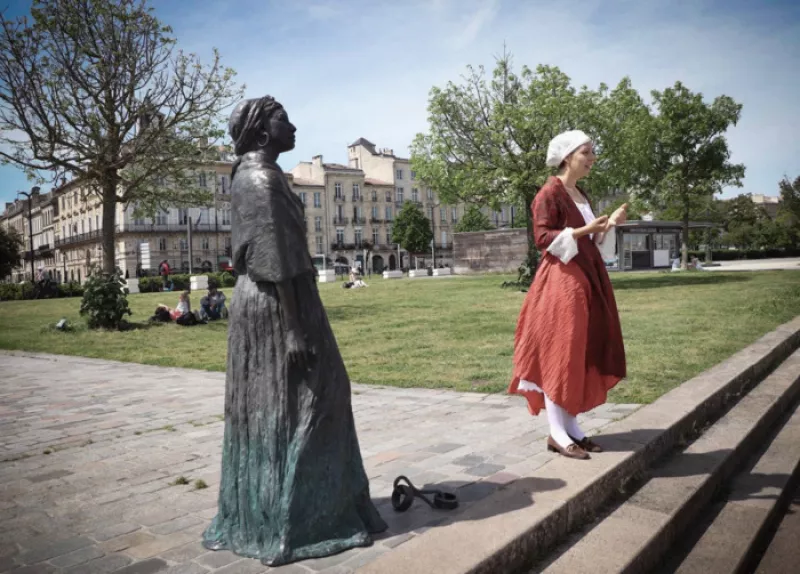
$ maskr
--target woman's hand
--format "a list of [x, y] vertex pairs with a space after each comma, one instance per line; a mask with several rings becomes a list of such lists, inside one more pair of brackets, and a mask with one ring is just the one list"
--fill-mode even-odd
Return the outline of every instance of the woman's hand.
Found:
[[626, 203], [613, 212], [609, 219], [609, 225], [614, 226], [625, 223], [627, 219], [627, 212], [628, 204]]
[[313, 353], [309, 351], [305, 338], [300, 334], [298, 330], [293, 329], [288, 331], [286, 339], [286, 358], [290, 365], [298, 367], [302, 369], [310, 369], [313, 358]]
[[585, 227], [588, 234], [593, 234], [600, 233], [604, 232], [607, 228], [609, 223], [609, 217], [604, 215], [599, 217], [595, 219]]

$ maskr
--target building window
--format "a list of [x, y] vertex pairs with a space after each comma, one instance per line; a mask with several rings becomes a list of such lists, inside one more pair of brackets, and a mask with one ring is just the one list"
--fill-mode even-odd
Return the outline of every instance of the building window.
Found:
[[162, 209], [157, 212], [155, 218], [155, 225], [166, 225], [168, 220], [168, 212]]
[[357, 183], [353, 183], [352, 186], [353, 199], [356, 200], [360, 199], [360, 185]]
[[322, 217], [320, 216], [316, 216], [315, 218], [315, 222], [314, 227], [315, 225], [315, 231], [318, 232], [322, 231]]
[[219, 182], [220, 190], [222, 194], [227, 194], [229, 190], [228, 185], [228, 180], [227, 176], [223, 175], [219, 175]]
[[338, 199], [343, 199], [344, 197], [343, 198], [342, 184], [340, 183], [335, 183], [334, 187], [335, 191], [335, 198]]
[[95, 218], [96, 225], [96, 229], [98, 229], [99, 230], [101, 226], [100, 223], [100, 219], [99, 215], [96, 215]]
[[427, 188], [427, 197], [429, 200], [433, 200], [433, 192], [431, 188]]
[[397, 169], [396, 172], [396, 179], [398, 180], [402, 180], [403, 178], [403, 170], [401, 169]]
[[188, 249], [188, 242], [186, 238], [181, 238], [179, 242], [179, 247], [181, 251], [187, 251]]
[[417, 202], [419, 202], [419, 195], [418, 188], [412, 188], [412, 201]]
[[392, 242], [392, 231], [391, 227], [388, 227], [386, 233], [386, 244], [391, 246]]
[[87, 218], [88, 228], [89, 233], [93, 232], [92, 231], [92, 221], [90, 217], [88, 220]]
[[390, 206], [386, 206], [385, 209], [385, 220], [388, 221], [392, 221], [392, 207]]
[[188, 209], [186, 208], [179, 208], [178, 211], [178, 222], [180, 225], [184, 225], [188, 224]]
[[206, 207], [200, 209], [200, 221], [201, 223], [210, 224], [210, 209]]
[[404, 201], [404, 188], [402, 187], [397, 187], [395, 196], [396, 202], [400, 203]]
[[340, 245], [344, 243], [344, 229], [336, 229], [336, 240], [337, 244], [341, 244]]
[[201, 240], [201, 249], [206, 250], [210, 249], [209, 248], [209, 238], [204, 236]]
[[363, 233], [361, 229], [355, 229], [354, 232], [355, 243], [357, 247], [361, 247], [361, 246], [363, 242]]
[[411, 169], [410, 176], [410, 177], [412, 181], [416, 179], [416, 171], [412, 170]]
[[231, 211], [228, 209], [223, 209], [225, 210], [221, 210], [222, 224], [223, 225], [231, 225]]
[[200, 187], [205, 188], [207, 187], [206, 172], [202, 172], [198, 174], [198, 182]]
[[440, 220], [442, 223], [446, 223], [447, 222], [446, 215], [446, 208], [442, 207], [440, 209]]
[[377, 190], [372, 190], [371, 197], [372, 202], [377, 201]]
[[379, 218], [379, 207], [377, 206], [373, 206], [372, 209], [372, 220], [378, 220]]
[[390, 202], [392, 199], [391, 195], [391, 191], [387, 190], [385, 193], [385, 201]]
[[373, 228], [372, 233], [372, 239], [373, 247], [377, 246], [379, 243], [379, 229], [377, 228]]
[[338, 220], [343, 220], [344, 218], [344, 208], [341, 204], [336, 206], [337, 210], [337, 216]]
[[452, 207], [451, 210], [451, 221], [452, 223], [456, 223], [458, 222], [457, 209], [456, 207]]
[[323, 244], [323, 237], [321, 236], [316, 236], [316, 253], [318, 254], [322, 254], [324, 253]]
[[314, 192], [314, 207], [316, 208], [320, 208], [321, 206], [321, 193], [319, 192]]
[[166, 238], [163, 238], [163, 237], [158, 239], [158, 247], [159, 251], [166, 251], [167, 249], [167, 242]]
[[434, 219], [434, 207], [430, 206], [432, 207], [428, 207], [428, 218], [432, 223]]
[[447, 247], [447, 232], [445, 231], [441, 231], [441, 245], [442, 249]]
[[304, 192], [300, 192], [298, 195], [299, 198], [303, 206], [305, 206], [307, 205], [306, 201], [307, 201], [306, 193]]

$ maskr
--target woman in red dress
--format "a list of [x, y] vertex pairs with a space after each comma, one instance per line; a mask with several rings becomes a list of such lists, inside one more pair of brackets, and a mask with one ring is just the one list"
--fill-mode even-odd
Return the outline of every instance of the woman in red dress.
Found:
[[576, 130], [557, 135], [548, 146], [547, 165], [559, 168], [558, 175], [550, 178], [538, 193], [532, 205], [535, 243], [543, 253], [533, 284], [527, 294], [521, 310], [515, 335], [514, 370], [509, 392], [525, 395], [530, 413], [536, 415], [545, 407], [550, 427], [550, 435], [547, 440], [548, 449], [571, 458], [588, 459], [590, 452], [601, 452], [602, 448], [587, 437], [578, 425], [576, 416], [605, 403], [608, 391], [626, 376], [625, 354], [616, 302], [601, 251], [614, 248], [615, 235], [611, 229], [626, 220], [626, 205], [610, 216], [594, 217], [587, 195], [575, 184], [589, 173], [595, 160], [592, 143], [586, 134]]

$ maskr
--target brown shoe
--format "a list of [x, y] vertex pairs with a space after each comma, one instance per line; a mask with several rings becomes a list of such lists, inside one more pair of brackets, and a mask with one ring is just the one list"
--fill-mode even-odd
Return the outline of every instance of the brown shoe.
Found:
[[584, 437], [581, 441], [569, 435], [568, 435], [570, 439], [574, 441], [577, 445], [584, 449], [585, 451], [593, 453], [600, 453], [605, 450], [598, 444], [593, 441], [588, 437]]
[[571, 444], [564, 448], [563, 448], [550, 437], [547, 437], [547, 451], [556, 452], [568, 458], [585, 460], [590, 458], [589, 454], [582, 448], [576, 444]]

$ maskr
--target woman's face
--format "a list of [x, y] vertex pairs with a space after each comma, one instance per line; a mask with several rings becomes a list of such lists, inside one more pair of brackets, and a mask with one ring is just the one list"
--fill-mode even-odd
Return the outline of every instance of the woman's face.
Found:
[[577, 175], [577, 180], [588, 175], [596, 159], [591, 142], [588, 142], [575, 150], [567, 159], [567, 165], [569, 170], [573, 173]]
[[270, 136], [270, 141], [277, 151], [280, 153], [294, 149], [295, 145], [295, 137], [296, 127], [291, 123], [285, 110], [281, 108], [272, 114], [267, 123], [267, 129]]

